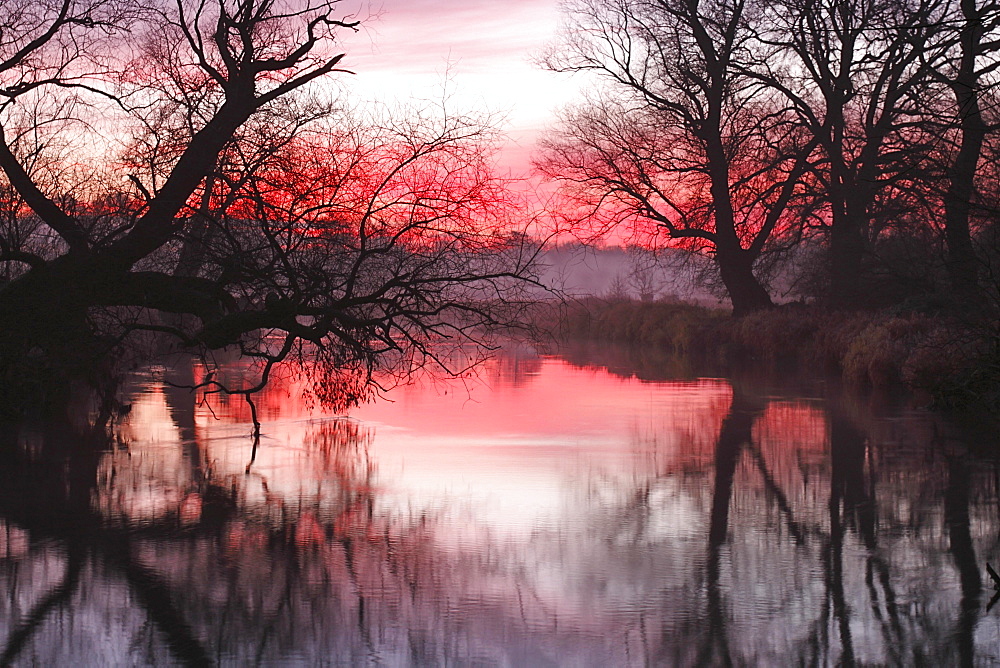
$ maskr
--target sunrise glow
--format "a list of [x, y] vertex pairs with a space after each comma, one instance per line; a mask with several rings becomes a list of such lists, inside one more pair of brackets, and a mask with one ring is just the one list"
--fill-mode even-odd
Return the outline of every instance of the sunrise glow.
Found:
[[709, 666], [1000, 665], [1000, 97], [1000, 3], [989, 0], [443, 0], [0, 0], [0, 666]]

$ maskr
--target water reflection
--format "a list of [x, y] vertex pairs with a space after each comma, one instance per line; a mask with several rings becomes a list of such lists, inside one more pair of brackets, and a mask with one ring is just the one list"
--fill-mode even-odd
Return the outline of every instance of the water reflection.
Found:
[[643, 380], [625, 365], [600, 366], [578, 353], [573, 362], [523, 353], [498, 359], [478, 379], [404, 387], [348, 416], [330, 416], [302, 402], [303, 390], [291, 379], [273, 386], [259, 403], [266, 422], [252, 466], [249, 415], [243, 403], [205, 402], [182, 388], [196, 371], [178, 364], [163, 381], [148, 375], [134, 379], [129, 420], [112, 432], [63, 424], [0, 428], [0, 629], [0, 665], [367, 665], [717, 665], [986, 663], [1000, 659], [1000, 609], [986, 612], [985, 562], [1000, 560], [996, 460], [975, 454], [944, 422], [922, 412], [872, 415], [856, 397], [801, 397], [741, 380]]

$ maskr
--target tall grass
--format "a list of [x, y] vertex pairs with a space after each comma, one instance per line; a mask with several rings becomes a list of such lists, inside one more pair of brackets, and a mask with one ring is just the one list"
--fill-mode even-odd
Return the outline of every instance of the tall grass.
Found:
[[862, 312], [833, 312], [812, 306], [788, 305], [735, 319], [724, 311], [677, 302], [641, 302], [619, 299], [590, 298], [560, 305], [539, 308], [536, 320], [561, 340], [588, 339], [651, 348], [711, 364], [735, 368], [746, 364], [762, 365], [779, 370], [793, 368], [819, 374], [838, 374], [847, 384], [868, 388], [903, 386], [928, 392], [936, 405], [952, 407], [984, 402], [1000, 406], [1000, 347], [996, 339], [947, 316], [898, 311]]

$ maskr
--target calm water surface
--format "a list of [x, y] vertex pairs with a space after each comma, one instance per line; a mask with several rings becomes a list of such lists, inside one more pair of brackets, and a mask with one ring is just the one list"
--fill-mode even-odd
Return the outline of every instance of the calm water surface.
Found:
[[[345, 665], [609, 666], [680, 665], [989, 664], [1000, 660], [1000, 606], [987, 610], [993, 591], [984, 564], [1000, 562], [1000, 470], [987, 445], [958, 432], [930, 413], [881, 408], [821, 387], [788, 391], [750, 381], [657, 379], [648, 369], [521, 352], [502, 356], [466, 382], [424, 381], [339, 417], [310, 407], [294, 380], [279, 382], [260, 400], [263, 434], [253, 460], [248, 414], [242, 401], [203, 403], [150, 372], [135, 379], [131, 412], [112, 449], [75, 443], [70, 455], [52, 454], [51, 442], [70, 437], [51, 428], [9, 430], [0, 436], [6, 463], [0, 472], [0, 665]], [[180, 381], [192, 370], [179, 367], [166, 375]]]

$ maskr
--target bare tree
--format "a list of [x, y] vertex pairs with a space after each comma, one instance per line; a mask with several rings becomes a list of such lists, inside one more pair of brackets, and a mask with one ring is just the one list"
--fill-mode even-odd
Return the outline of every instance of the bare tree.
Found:
[[[0, 163], [10, 188], [25, 204], [15, 218], [37, 218], [39, 233], [55, 237], [39, 254], [12, 237], [5, 239], [0, 261], [20, 267], [0, 289], [0, 372], [9, 381], [24, 371], [25, 358], [36, 368], [87, 367], [139, 330], [167, 334], [185, 348], [205, 351], [234, 346], [262, 366], [255, 380], [233, 387], [209, 377], [204, 384], [219, 391], [249, 393], [265, 384], [273, 365], [295, 354], [321, 360], [316, 372], [347, 381], [352, 396], [363, 393], [374, 369], [386, 362], [404, 370], [416, 360], [445, 362], [434, 341], [483, 342], [483, 326], [506, 322], [519, 305], [516, 289], [529, 276], [533, 250], [523, 250], [508, 213], [513, 205], [502, 182], [489, 171], [488, 155], [496, 145], [489, 129], [471, 118], [419, 109], [398, 120], [338, 112], [335, 105], [309, 102], [314, 81], [341, 71], [336, 34], [358, 23], [340, 14], [337, 0], [191, 0], [128, 2], [66, 0], [32, 13], [27, 2], [0, 7], [0, 90], [8, 102], [0, 110]], [[22, 139], [40, 129], [67, 142], [83, 179], [66, 181], [31, 169]], [[19, 109], [37, 93], [62, 102], [47, 117], [24, 123]]]
[[826, 204], [823, 226], [828, 232], [830, 301], [837, 306], [853, 306], [860, 297], [862, 262], [880, 232], [878, 219], [900, 215], [889, 207], [883, 210], [883, 203], [898, 201], [890, 194], [899, 179], [907, 179], [927, 153], [926, 136], [921, 134], [921, 113], [928, 82], [927, 53], [938, 47], [948, 10], [946, 4], [938, 0], [909, 0], [905, 2], [874, 0], [825, 1], [790, 0], [780, 5], [765, 41], [782, 47], [781, 57], [773, 59], [763, 71], [769, 85], [781, 89], [792, 102], [802, 122], [819, 142], [823, 157], [816, 171], [819, 198]]
[[755, 272], [755, 263], [772, 247], [796, 239], [803, 215], [798, 209], [803, 181], [815, 143], [802, 135], [783, 96], [747, 73], [748, 66], [766, 58], [767, 45], [758, 38], [765, 8], [745, 1], [581, 0], [568, 6], [568, 24], [563, 49], [552, 53], [544, 63], [556, 71], [595, 73], [608, 84], [605, 91], [577, 110], [570, 111], [545, 144], [540, 166], [544, 174], [561, 182], [581, 222], [603, 225], [657, 225], [674, 243], [692, 251], [712, 253], [737, 315], [771, 306], [771, 298]]
[[1000, 5], [992, 2], [979, 3], [975, 0], [958, 0], [954, 11], [962, 17], [951, 31], [952, 39], [933, 71], [937, 79], [949, 87], [954, 97], [953, 111], [948, 123], [957, 133], [957, 149], [946, 168], [947, 191], [944, 198], [945, 233], [948, 249], [947, 265], [952, 288], [960, 295], [967, 297], [974, 296], [978, 283], [977, 264], [970, 231], [972, 214], [976, 201], [976, 182], [985, 141], [991, 130], [996, 130], [995, 121], [991, 124], [983, 113], [983, 91], [1000, 65], [994, 56], [1000, 48]]
[[662, 287], [662, 272], [658, 258], [654, 252], [640, 246], [633, 245], [626, 249], [629, 267], [628, 276], [628, 283], [642, 301], [652, 301]]

